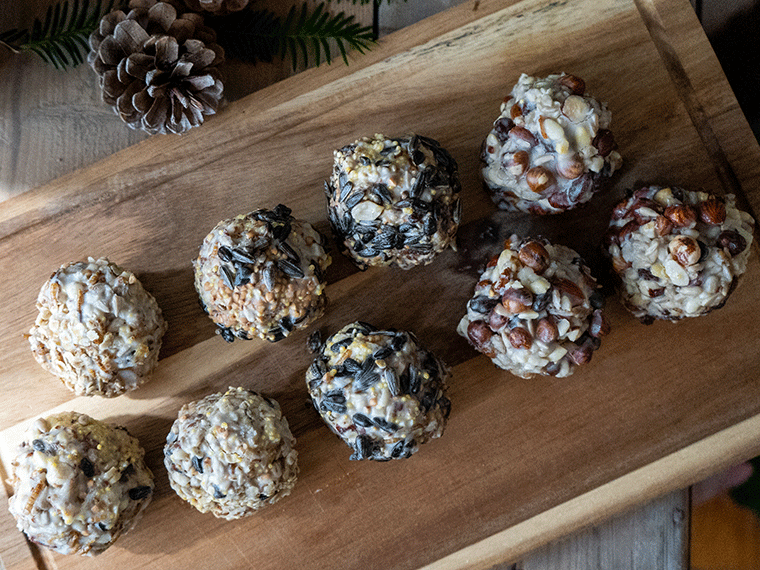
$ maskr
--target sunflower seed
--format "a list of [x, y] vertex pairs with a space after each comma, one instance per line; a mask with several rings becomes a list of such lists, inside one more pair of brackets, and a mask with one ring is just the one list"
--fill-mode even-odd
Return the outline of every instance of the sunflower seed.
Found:
[[258, 495], [258, 499], [262, 501], [268, 500], [269, 496], [265, 494], [261, 493]]
[[286, 316], [281, 318], [279, 322], [280, 327], [284, 333], [289, 333], [293, 331], [294, 325], [292, 318], [290, 316]]
[[407, 341], [407, 335], [403, 332], [397, 332], [399, 333], [394, 333], [393, 338], [391, 341], [391, 346], [392, 350], [397, 351], [401, 350]]
[[385, 184], [377, 184], [372, 187], [372, 192], [380, 199], [382, 203], [393, 203], [393, 197], [388, 188]]
[[228, 327], [218, 326], [217, 331], [222, 336], [225, 341], [230, 343], [235, 340], [235, 335], [232, 330]]
[[344, 202], [354, 187], [353, 183], [349, 182], [346, 177], [346, 182], [341, 184], [341, 189], [339, 197], [339, 201]]
[[534, 300], [531, 307], [533, 311], [540, 312], [545, 310], [551, 300], [552, 296], [551, 292], [549, 291], [542, 294], [537, 295]]
[[334, 191], [333, 187], [329, 182], [325, 181], [324, 184], [324, 189], [325, 195], [328, 200], [331, 198]]
[[289, 221], [286, 220], [281, 222], [279, 221], [272, 224], [272, 235], [274, 239], [282, 241], [286, 240], [289, 235], [291, 231], [291, 225]]
[[337, 388], [330, 391], [323, 395], [324, 399], [332, 402], [338, 404], [345, 404], [346, 400], [344, 393], [342, 388]]
[[274, 214], [279, 218], [283, 220], [290, 218], [292, 211], [289, 207], [279, 204], [274, 208]]
[[391, 395], [395, 397], [400, 395], [400, 384], [399, 380], [396, 376], [395, 372], [390, 368], [385, 368], [382, 373], [383, 378], [387, 384]]
[[88, 479], [93, 477], [95, 473], [94, 467], [91, 461], [87, 457], [83, 457], [80, 462], [79, 466], [84, 474]]
[[222, 493], [220, 488], [215, 484], [211, 484], [214, 489], [214, 498], [218, 499], [225, 498], [226, 496], [227, 495]]
[[238, 287], [248, 283], [252, 274], [252, 270], [247, 266], [239, 265], [235, 273], [235, 277], [234, 286]]
[[191, 461], [193, 466], [196, 470], [198, 473], [203, 474], [203, 467], [202, 463], [203, 459], [201, 457], [197, 456], [193, 456]]
[[152, 491], [150, 486], [138, 486], [128, 490], [128, 494], [131, 500], [140, 500], [145, 498], [149, 496]]
[[298, 278], [303, 278], [304, 274], [303, 270], [297, 265], [288, 260], [284, 259], [276, 260], [276, 264], [281, 271], [287, 275], [291, 277]]
[[364, 166], [367, 166], [371, 164], [371, 160], [366, 156], [360, 156], [359, 159], [360, 164]]
[[421, 373], [414, 367], [410, 365], [409, 368], [410, 379], [409, 382], [409, 393], [415, 394], [419, 391], [421, 383]]
[[406, 368], [401, 374], [398, 379], [399, 389], [400, 394], [409, 394], [410, 382], [410, 373]]
[[358, 204], [364, 197], [364, 193], [360, 191], [357, 191], [346, 199], [345, 204], [349, 210]]
[[384, 359], [393, 354], [394, 350], [390, 347], [381, 347], [375, 351], [372, 355], [372, 359], [379, 360]]
[[349, 358], [344, 361], [343, 366], [344, 369], [351, 374], [356, 374], [362, 371], [362, 367], [355, 359]]
[[379, 428], [389, 433], [393, 433], [399, 429], [398, 425], [392, 422], [390, 422], [383, 418], [379, 417], [373, 417], [372, 422]]
[[420, 165], [424, 162], [425, 158], [425, 154], [421, 151], [417, 149], [413, 151], [412, 155], [412, 159], [415, 165]]
[[267, 262], [264, 267], [262, 271], [262, 280], [267, 290], [271, 292], [275, 287], [276, 282], [276, 278], [275, 267], [271, 262]]
[[335, 342], [330, 346], [330, 350], [335, 353], [339, 353], [341, 348], [349, 346], [353, 341], [353, 337], [347, 337], [339, 341]]
[[431, 392], [426, 392], [423, 396], [422, 400], [420, 401], [420, 405], [426, 414], [429, 411], [433, 404], [435, 400], [435, 393]]
[[424, 230], [425, 235], [430, 236], [434, 234], [437, 230], [437, 221], [435, 216], [431, 215], [426, 218], [424, 223], [424, 227], [423, 232]]
[[342, 404], [328, 400], [323, 400], [320, 405], [320, 410], [325, 411], [330, 411], [341, 414], [347, 412], [347, 407], [343, 404]]
[[390, 154], [395, 151], [398, 147], [398, 146], [394, 144], [389, 146], [385, 146], [380, 152], [381, 156], [386, 156]]
[[321, 332], [318, 330], [316, 330], [310, 334], [307, 339], [307, 347], [310, 353], [316, 353], [322, 351], [322, 345]]
[[415, 182], [410, 191], [410, 198], [414, 199], [418, 197], [422, 193], [424, 189], [427, 184], [427, 180], [429, 175], [428, 170], [424, 170], [420, 172]]
[[367, 427], [371, 427], [374, 425], [370, 419], [370, 418], [365, 415], [360, 413], [355, 413], [352, 419], [353, 423], [359, 426], [367, 428]]
[[300, 264], [300, 257], [292, 247], [286, 242], [279, 242], [277, 245], [278, 249], [287, 256], [289, 260], [296, 264]]
[[307, 373], [310, 377], [310, 382], [314, 381], [321, 380], [327, 371], [326, 366], [322, 360], [316, 359], [310, 366]]
[[232, 253], [230, 249], [226, 246], [220, 246], [217, 251], [219, 258], [224, 262], [232, 262]]
[[230, 251], [233, 260], [237, 261], [241, 263], [250, 264], [255, 264], [257, 260], [246, 252], [242, 250], [238, 249], [234, 249]]
[[404, 441], [402, 440], [395, 444], [391, 450], [390, 456], [395, 459], [400, 458], [402, 454], [404, 451]]
[[357, 435], [354, 445], [354, 453], [350, 457], [351, 460], [361, 460], [371, 456], [373, 451], [373, 441], [368, 435], [363, 434], [358, 436]]
[[235, 279], [235, 276], [232, 270], [231, 270], [226, 266], [222, 265], [220, 268], [220, 276], [225, 285], [230, 289], [234, 288], [233, 284]]
[[43, 441], [39, 439], [36, 439], [32, 441], [32, 447], [37, 451], [39, 451], [45, 453], [46, 451], [46, 447]]

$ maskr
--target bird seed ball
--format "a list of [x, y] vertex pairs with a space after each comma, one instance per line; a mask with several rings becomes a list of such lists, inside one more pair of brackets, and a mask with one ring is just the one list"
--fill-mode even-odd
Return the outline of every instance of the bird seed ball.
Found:
[[750, 215], [737, 209], [733, 194], [723, 198], [700, 191], [691, 191], [676, 187], [649, 186], [637, 190], [614, 208], [608, 232], [605, 236], [605, 246], [619, 279], [618, 288], [622, 302], [631, 313], [643, 322], [650, 323], [657, 319], [678, 320], [682, 318], [700, 316], [723, 306], [746, 268], [753, 236], [754, 221]]
[[455, 236], [461, 216], [460, 185], [456, 161], [433, 139], [417, 135], [400, 138], [390, 138], [378, 134], [358, 140], [336, 151], [332, 176], [325, 185], [328, 204], [328, 216], [338, 244], [362, 271], [370, 266], [392, 265], [404, 269], [431, 263], [435, 255], [450, 247], [455, 249]]
[[467, 312], [458, 325], [458, 333], [468, 339], [475, 348], [490, 358], [497, 366], [523, 378], [529, 378], [537, 374], [563, 377], [571, 375], [577, 366], [590, 361], [594, 350], [599, 348], [602, 338], [611, 328], [602, 310], [604, 298], [597, 290], [597, 283], [576, 251], [561, 245], [554, 245], [543, 239], [519, 239], [513, 236], [506, 241], [504, 251], [490, 261], [476, 286], [474, 297], [467, 302]]
[[417, 451], [420, 445], [442, 435], [450, 412], [451, 404], [445, 393], [450, 372], [447, 366], [431, 352], [421, 347], [413, 333], [393, 330], [379, 330], [365, 323], [353, 322], [328, 338], [324, 344], [310, 339], [318, 354], [306, 374], [306, 383], [314, 405], [326, 423], [353, 451], [352, 460], [366, 459], [384, 461], [409, 457]]
[[181, 498], [203, 513], [210, 512], [219, 518], [230, 520], [248, 516], [290, 494], [298, 474], [296, 443], [276, 401], [245, 389], [231, 387], [224, 393], [217, 393], [183, 406], [166, 439], [164, 463], [168, 472], [170, 485]]
[[98, 260], [89, 257], [87, 261], [67, 263], [55, 272], [42, 287], [37, 299], [38, 317], [28, 336], [34, 357], [44, 369], [60, 378], [65, 385], [77, 395], [113, 397], [135, 389], [147, 380], [157, 364], [163, 335], [168, 328], [156, 301], [143, 287], [134, 274], [121, 268], [104, 258]]
[[19, 528], [31, 541], [63, 554], [98, 555], [132, 528], [151, 500], [154, 486], [152, 473], [144, 463], [144, 451], [137, 440], [123, 428], [115, 428], [86, 415], [73, 412], [63, 412], [34, 422], [27, 431], [12, 465], [11, 483], [14, 492], [9, 501], [9, 508]]
[[279, 204], [273, 211], [261, 209], [220, 222], [204, 239], [198, 257], [194, 262], [195, 284], [202, 306], [217, 326], [225, 341], [231, 342], [236, 338], [249, 339], [255, 336], [273, 342], [283, 339], [294, 330], [305, 328], [323, 314], [327, 301], [324, 271], [332, 261], [325, 248], [325, 238], [307, 222], [294, 219], [289, 208]]
[[611, 114], [605, 104], [586, 94], [585, 81], [575, 76], [563, 73], [542, 78], [536, 78], [523, 74], [501, 106], [501, 114], [496, 120], [484, 143], [482, 152], [484, 184], [494, 202], [502, 209], [542, 215], [559, 213], [586, 202], [601, 188], [601, 182], [620, 168], [622, 160], [610, 129]]

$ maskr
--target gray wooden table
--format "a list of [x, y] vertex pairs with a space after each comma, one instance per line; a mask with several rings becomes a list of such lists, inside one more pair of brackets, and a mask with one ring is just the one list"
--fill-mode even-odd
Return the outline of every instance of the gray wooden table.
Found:
[[[112, 154], [145, 138], [145, 133], [130, 130], [102, 103], [92, 72], [86, 65], [67, 71], [59, 71], [29, 55], [14, 55], [1, 51], [0, 59], [0, 202]], [[678, 491], [627, 513], [607, 513], [610, 518], [603, 523], [572, 534], [548, 545], [539, 546], [521, 561], [505, 561], [493, 568], [501, 570], [516, 567], [526, 570], [603, 569], [629, 570], [656, 569], [681, 570], [688, 566], [688, 528], [689, 510], [688, 491]], [[405, 3], [381, 4], [377, 14], [381, 35], [411, 24], [428, 15], [462, 2], [458, 0], [418, 0]], [[228, 66], [227, 96], [237, 98], [289, 74], [288, 65], [258, 65], [254, 67], [233, 63]], [[26, 26], [52, 2], [48, 0], [28, 0], [24, 2], [0, 2], [0, 31], [20, 25]], [[353, 6], [345, 2], [334, 7], [351, 11], [362, 21], [372, 21], [373, 6]]]

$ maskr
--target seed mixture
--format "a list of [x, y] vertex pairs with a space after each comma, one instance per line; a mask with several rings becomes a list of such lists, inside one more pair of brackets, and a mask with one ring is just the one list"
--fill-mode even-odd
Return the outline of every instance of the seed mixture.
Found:
[[164, 461], [171, 486], [179, 496], [203, 513], [210, 512], [219, 518], [230, 520], [248, 516], [290, 494], [295, 484], [298, 472], [295, 441], [276, 401], [244, 389], [231, 387], [224, 393], [217, 393], [182, 407], [167, 437], [164, 449]]
[[477, 283], [474, 296], [467, 302], [467, 312], [458, 325], [458, 333], [468, 339], [475, 348], [490, 358], [497, 366], [523, 378], [529, 378], [537, 374], [565, 377], [573, 373], [576, 367], [590, 361], [594, 351], [600, 347], [602, 337], [609, 332], [610, 326], [603, 312], [604, 299], [584, 262], [574, 250], [561, 245], [554, 245], [544, 239], [520, 239], [513, 235], [505, 242], [505, 249], [491, 260]]
[[754, 221], [750, 215], [737, 209], [733, 194], [723, 198], [700, 191], [691, 191], [676, 187], [649, 186], [637, 190], [614, 208], [605, 244], [619, 281], [619, 290], [622, 302], [631, 313], [645, 323], [650, 323], [657, 319], [678, 320], [685, 317], [696, 317], [723, 306], [746, 268], [753, 236]]
[[90, 257], [85, 261], [68, 263], [59, 268], [42, 287], [37, 299], [38, 316], [28, 336], [34, 358], [48, 371], [61, 379], [64, 384], [78, 395], [114, 397], [136, 388], [146, 381], [156, 366], [163, 335], [168, 327], [155, 300], [143, 287], [134, 274], [121, 268], [104, 258], [96, 259]]
[[261, 209], [220, 222], [204, 239], [198, 258], [194, 261], [195, 283], [203, 307], [217, 326], [219, 332], [227, 342], [232, 342], [236, 338], [249, 339], [255, 336], [273, 342], [281, 340], [295, 330], [304, 328], [323, 314], [327, 302], [324, 271], [332, 261], [325, 248], [325, 238], [307, 222], [294, 219], [289, 208], [279, 204], [273, 211]]
[[12, 464], [11, 484], [14, 492], [9, 501], [9, 508], [19, 528], [31, 541], [63, 554], [97, 555], [104, 551], [122, 535], [131, 529], [151, 500], [154, 486], [152, 474], [143, 461], [144, 453], [138, 442], [123, 428], [115, 428], [78, 412], [65, 412], [36, 420], [28, 429]]
[[420, 445], [442, 435], [450, 412], [451, 404], [445, 394], [450, 372], [446, 365], [432, 353], [421, 346], [412, 332], [380, 330], [366, 323], [354, 322], [344, 327], [324, 342], [312, 336], [309, 343], [318, 354], [306, 373], [306, 383], [314, 405], [326, 423], [353, 451], [350, 459], [383, 461], [406, 458], [418, 451]]
[[431, 263], [435, 255], [450, 247], [455, 249], [455, 236], [461, 216], [460, 185], [456, 161], [434, 139], [418, 135], [392, 139], [376, 133], [374, 137], [362, 138], [334, 152], [335, 161], [331, 178], [325, 185], [328, 207], [328, 216], [337, 241], [359, 268], [390, 265], [405, 269], [418, 265]]
[[542, 215], [563, 212], [587, 201], [601, 188], [601, 182], [620, 168], [622, 160], [610, 129], [611, 115], [605, 104], [586, 94], [585, 82], [575, 75], [563, 74], [537, 78], [522, 74], [511, 93], [501, 105], [501, 112], [484, 142], [481, 156], [485, 165], [482, 171], [486, 189], [499, 208]]

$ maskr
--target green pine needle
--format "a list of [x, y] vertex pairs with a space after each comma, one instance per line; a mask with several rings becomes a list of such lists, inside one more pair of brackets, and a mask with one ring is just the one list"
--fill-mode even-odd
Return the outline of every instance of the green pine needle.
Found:
[[299, 59], [308, 67], [312, 56], [317, 66], [323, 62], [332, 63], [331, 47], [337, 47], [342, 60], [348, 65], [347, 51], [352, 48], [363, 54], [375, 44], [372, 28], [361, 25], [343, 12], [331, 16], [327, 10], [325, 3], [321, 3], [311, 12], [305, 3], [299, 9], [293, 6], [284, 20], [266, 10], [250, 10], [210, 20], [209, 25], [216, 30], [218, 39], [228, 56], [251, 62], [271, 62], [275, 57], [282, 58], [290, 57], [293, 68], [297, 68]]
[[93, 7], [87, 0], [74, 0], [71, 6], [68, 0], [64, 0], [48, 8], [44, 21], [36, 18], [30, 30], [13, 29], [0, 34], [0, 44], [16, 53], [32, 52], [48, 63], [59, 69], [77, 66], [84, 61], [89, 50], [88, 39], [89, 35], [98, 25], [103, 14], [112, 10], [116, 0], [107, 0], [104, 8], [102, 0], [95, 0]]

